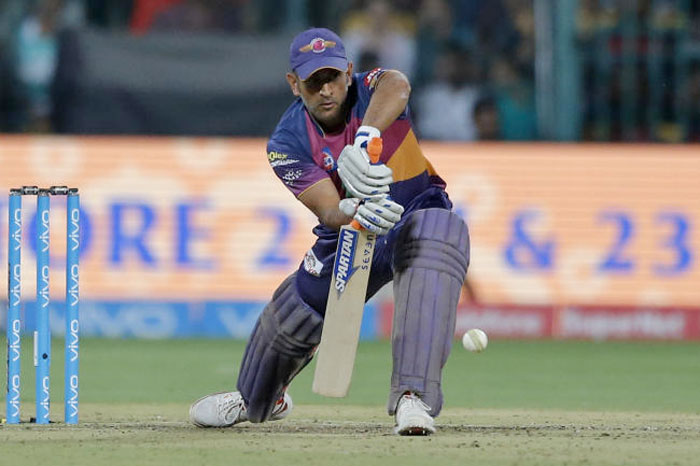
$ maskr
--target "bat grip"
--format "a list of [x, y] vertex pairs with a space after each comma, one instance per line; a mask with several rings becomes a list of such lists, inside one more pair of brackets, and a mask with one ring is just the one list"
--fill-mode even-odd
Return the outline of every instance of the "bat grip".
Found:
[[383, 150], [383, 142], [382, 138], [378, 137], [373, 137], [369, 142], [367, 146], [367, 150], [370, 160], [372, 164], [378, 164], [381, 154]]

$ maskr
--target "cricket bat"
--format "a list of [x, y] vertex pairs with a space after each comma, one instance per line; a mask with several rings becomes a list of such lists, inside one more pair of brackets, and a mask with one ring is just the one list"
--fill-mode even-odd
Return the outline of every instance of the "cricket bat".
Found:
[[[332, 277], [325, 314], [320, 345], [318, 349], [316, 365], [312, 389], [315, 393], [330, 397], [345, 397], [348, 393], [354, 366], [368, 282], [376, 239], [376, 235], [361, 227], [359, 223], [354, 220], [348, 225], [341, 226]], [[373, 138], [368, 145], [368, 153], [372, 163], [378, 163], [382, 150], [382, 138]]]

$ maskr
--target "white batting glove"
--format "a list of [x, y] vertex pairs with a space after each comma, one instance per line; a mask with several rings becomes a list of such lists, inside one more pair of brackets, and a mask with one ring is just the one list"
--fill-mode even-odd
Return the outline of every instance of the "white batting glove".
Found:
[[357, 131], [355, 136], [355, 140], [353, 146], [362, 149], [367, 150], [367, 146], [370, 140], [376, 137], [379, 138], [381, 135], [380, 130], [376, 128], [371, 126], [363, 126], [365, 125], [359, 127]]
[[371, 199], [376, 200], [380, 199], [389, 192], [389, 186], [393, 181], [392, 170], [384, 164], [372, 165], [367, 154], [366, 150], [354, 146], [346, 145], [338, 159], [338, 175], [351, 196], [360, 199]]
[[344, 198], [339, 203], [339, 210], [347, 216], [354, 217], [360, 202], [360, 200], [355, 198]]
[[404, 211], [403, 207], [389, 198], [388, 196], [384, 196], [377, 200], [360, 201], [354, 198], [349, 198], [341, 200], [339, 204], [339, 209], [348, 216], [351, 216], [366, 229], [379, 235], [385, 235], [391, 230], [400, 219]]

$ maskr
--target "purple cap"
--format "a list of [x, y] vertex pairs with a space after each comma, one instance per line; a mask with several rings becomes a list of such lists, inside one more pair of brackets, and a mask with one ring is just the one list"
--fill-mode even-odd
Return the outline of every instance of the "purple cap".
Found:
[[327, 28], [311, 28], [297, 35], [290, 46], [290, 65], [292, 70], [297, 73], [301, 80], [305, 80], [320, 68], [332, 68], [345, 72], [349, 66], [344, 46], [339, 36]]

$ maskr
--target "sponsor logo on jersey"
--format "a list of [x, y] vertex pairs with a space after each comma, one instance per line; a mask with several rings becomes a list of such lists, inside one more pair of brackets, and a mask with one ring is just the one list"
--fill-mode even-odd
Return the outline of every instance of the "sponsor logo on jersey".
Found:
[[359, 235], [358, 231], [350, 229], [341, 229], [338, 246], [336, 255], [334, 268], [335, 272], [335, 286], [339, 298], [345, 290], [349, 281], [356, 270], [353, 266], [357, 245]]
[[323, 156], [323, 163], [325, 171], [330, 172], [334, 171], [336, 168], [336, 163], [333, 157], [332, 153], [328, 147], [324, 147], [322, 150]]
[[289, 158], [285, 159], [277, 160], [270, 162], [270, 166], [274, 168], [280, 166], [284, 166], [294, 164], [300, 161], [296, 160], [298, 159], [294, 159]]
[[380, 68], [375, 68], [366, 75], [364, 79], [364, 85], [371, 90], [376, 86], [378, 78], [383, 74], [384, 70]]
[[303, 175], [303, 170], [299, 169], [288, 169], [281, 177], [285, 184], [290, 185], [288, 186], [293, 186], [295, 181]]
[[332, 48], [336, 46], [336, 41], [328, 41], [321, 38], [314, 38], [306, 45], [300, 48], [299, 51], [303, 53], [311, 51], [315, 53], [320, 53], [324, 52], [328, 48]]
[[272, 151], [268, 153], [268, 161], [271, 163], [275, 161], [283, 160], [287, 159], [288, 155], [286, 154], [274, 151]]

